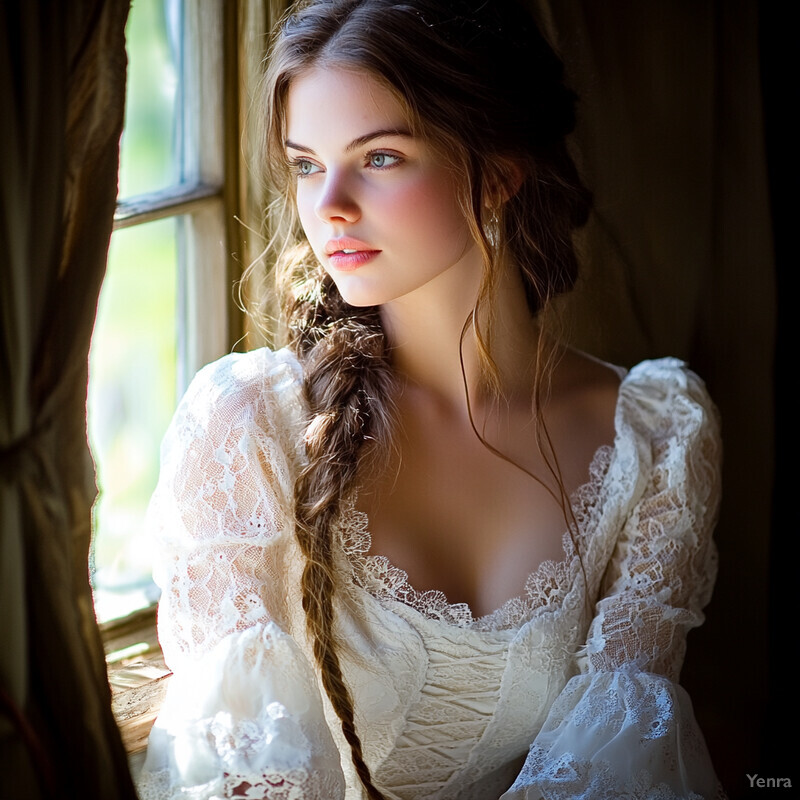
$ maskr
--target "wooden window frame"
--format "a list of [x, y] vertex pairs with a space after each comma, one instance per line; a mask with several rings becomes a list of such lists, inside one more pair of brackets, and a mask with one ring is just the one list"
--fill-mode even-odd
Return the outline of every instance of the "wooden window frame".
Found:
[[[181, 182], [156, 192], [122, 199], [117, 205], [113, 228], [118, 230], [172, 217], [180, 221], [178, 232], [185, 275], [181, 293], [184, 344], [178, 355], [178, 390], [181, 395], [195, 371], [205, 364], [234, 349], [244, 332], [244, 316], [236, 304], [232, 289], [241, 272], [242, 239], [236, 220], [240, 218], [240, 165], [239, 75], [237, 50], [239, 3], [222, 0], [193, 0], [184, 4], [182, 70], [193, 77], [187, 89], [182, 109], [178, 110], [185, 143], [180, 165]], [[156, 632], [157, 605], [151, 606], [100, 624], [112, 694], [112, 708], [134, 773], [144, 759], [149, 731], [161, 705], [171, 673], [165, 663]]]

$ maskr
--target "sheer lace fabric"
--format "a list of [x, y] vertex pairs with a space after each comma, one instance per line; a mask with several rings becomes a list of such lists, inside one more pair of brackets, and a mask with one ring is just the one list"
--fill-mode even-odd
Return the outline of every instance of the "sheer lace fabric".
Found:
[[[618, 398], [615, 447], [598, 450], [587, 484], [573, 496], [578, 528], [564, 538], [564, 560], [544, 563], [529, 577], [525, 593], [486, 617], [474, 618], [466, 605], [450, 605], [441, 593], [418, 593], [387, 559], [371, 554], [367, 519], [349, 507], [342, 516], [343, 572], [350, 585], [337, 610], [341, 637], [349, 645], [342, 665], [356, 702], [356, 720], [371, 771], [388, 798], [492, 800], [628, 797], [655, 800], [723, 797], [686, 695], [677, 684], [688, 630], [700, 624], [716, 577], [716, 553], [711, 539], [719, 498], [719, 434], [716, 413], [700, 380], [679, 361], [667, 359], [639, 364], [624, 377]], [[289, 352], [262, 350], [227, 357], [201, 370], [182, 402], [163, 444], [161, 477], [151, 505], [150, 522], [159, 542], [160, 636], [172, 677], [167, 699], [152, 734], [145, 767], [138, 784], [142, 799], [236, 797], [355, 800], [361, 793], [341, 731], [318, 681], [305, 632], [298, 587], [302, 561], [292, 534], [292, 485], [302, 455], [301, 369]]]

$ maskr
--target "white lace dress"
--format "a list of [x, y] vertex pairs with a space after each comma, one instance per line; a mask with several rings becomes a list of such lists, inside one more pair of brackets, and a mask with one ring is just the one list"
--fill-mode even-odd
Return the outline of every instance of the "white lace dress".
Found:
[[[337, 608], [345, 674], [355, 698], [356, 721], [371, 772], [386, 796], [395, 800], [684, 799], [723, 797], [686, 693], [677, 683], [688, 631], [701, 623], [717, 571], [712, 535], [719, 501], [720, 444], [717, 414], [700, 379], [675, 358], [641, 363], [624, 376], [618, 396], [615, 445], [597, 451], [588, 483], [572, 497], [580, 528], [576, 537], [564, 536], [564, 560], [544, 563], [529, 577], [525, 593], [486, 617], [474, 619], [465, 605], [450, 605], [441, 593], [417, 593], [385, 558], [370, 555], [367, 519], [350, 508], [340, 521], [346, 556], [340, 567], [353, 577]], [[313, 669], [299, 595], [302, 561], [292, 532], [292, 481], [303, 459], [301, 369], [289, 351], [260, 350], [227, 356], [200, 371], [182, 401], [163, 443], [161, 477], [151, 504], [150, 520], [158, 542], [159, 634], [172, 674], [166, 699], [151, 734], [146, 762], [137, 782], [141, 800], [176, 798], [241, 798], [355, 800], [363, 796], [341, 730]]]

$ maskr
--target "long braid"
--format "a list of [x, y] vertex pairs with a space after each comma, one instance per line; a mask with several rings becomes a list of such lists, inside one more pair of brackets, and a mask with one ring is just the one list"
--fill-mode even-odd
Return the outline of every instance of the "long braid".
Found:
[[359, 470], [365, 459], [378, 454], [391, 438], [390, 416], [386, 411], [392, 392], [392, 380], [386, 350], [386, 342], [376, 309], [356, 309], [345, 304], [328, 276], [318, 272], [284, 310], [290, 323], [290, 340], [304, 365], [304, 388], [310, 413], [305, 439], [308, 462], [295, 483], [296, 536], [306, 560], [301, 585], [303, 606], [323, 686], [338, 717], [357, 773], [371, 800], [383, 800], [384, 796], [372, 782], [355, 725], [353, 698], [343, 677], [335, 632], [334, 597], [339, 583], [336, 572], [340, 544], [335, 539], [335, 525], [343, 500], [352, 496]]

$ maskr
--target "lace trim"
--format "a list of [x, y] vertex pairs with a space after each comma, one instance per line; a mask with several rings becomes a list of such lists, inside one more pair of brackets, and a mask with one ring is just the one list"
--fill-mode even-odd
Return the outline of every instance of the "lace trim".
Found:
[[198, 786], [176, 786], [171, 771], [167, 769], [142, 775], [136, 784], [137, 796], [142, 800], [173, 800], [176, 796], [188, 800], [218, 800], [223, 797], [241, 800], [309, 800], [341, 797], [343, 789], [339, 780], [326, 775], [299, 768], [288, 773], [270, 770], [246, 775], [225, 775], [222, 779]]
[[573, 492], [570, 498], [577, 525], [573, 527], [575, 541], [568, 531], [563, 534], [562, 543], [565, 555], [561, 561], [546, 560], [530, 573], [525, 583], [525, 594], [510, 599], [490, 614], [475, 618], [467, 603], [449, 603], [445, 594], [440, 590], [417, 591], [412, 586], [405, 571], [393, 565], [386, 556], [368, 555], [372, 544], [367, 514], [355, 509], [355, 498], [345, 505], [337, 526], [342, 549], [348, 561], [353, 582], [379, 600], [400, 601], [428, 618], [453, 626], [487, 632], [518, 628], [530, 619], [535, 612], [562, 604], [577, 572], [581, 569], [580, 553], [586, 554], [586, 544], [595, 530], [603, 507], [601, 496], [604, 483], [614, 452], [614, 446], [604, 445], [597, 450], [590, 465], [588, 481]]
[[[693, 792], [678, 794], [664, 782], [656, 784], [650, 772], [644, 768], [623, 776], [608, 762], [602, 759], [584, 759], [572, 753], [566, 753], [554, 760], [546, 751], [537, 746], [532, 746], [529, 758], [518, 780], [524, 784], [525, 780], [535, 781], [535, 786], [548, 797], [559, 798], [591, 797], [595, 800], [618, 800], [621, 796], [628, 800], [714, 800]], [[714, 798], [725, 800], [725, 796], [719, 789]]]

